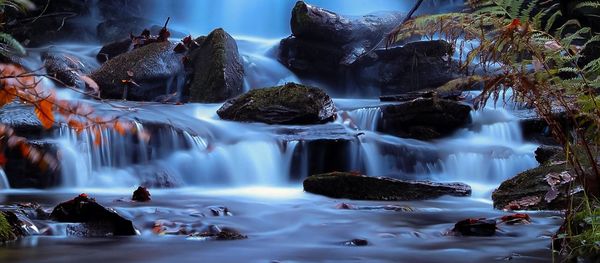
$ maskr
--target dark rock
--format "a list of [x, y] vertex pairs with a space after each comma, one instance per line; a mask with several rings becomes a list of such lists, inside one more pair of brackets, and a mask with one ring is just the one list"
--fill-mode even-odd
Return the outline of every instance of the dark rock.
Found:
[[336, 46], [321, 42], [315, 42], [298, 38], [293, 36], [281, 40], [278, 57], [279, 61], [294, 72], [306, 77], [321, 78], [334, 78], [339, 75], [341, 70], [340, 63], [346, 55], [346, 51]]
[[495, 235], [497, 229], [495, 220], [479, 219], [466, 219], [455, 224], [453, 231], [462, 235], [467, 236], [491, 236]]
[[190, 101], [210, 103], [222, 102], [228, 99], [235, 97], [243, 92], [243, 82], [244, 70], [235, 40], [226, 32], [220, 28], [210, 33], [208, 36], [197, 40], [199, 46], [190, 52], [188, 59], [190, 63], [192, 72], [190, 76], [189, 85]]
[[451, 56], [454, 52], [452, 45], [447, 42], [440, 40], [426, 41], [413, 42], [400, 47], [395, 47], [377, 50], [370, 55], [362, 58], [353, 65], [353, 75], [359, 86], [371, 86], [380, 87], [382, 95], [392, 95], [410, 92], [437, 88], [461, 76], [458, 72], [458, 66], [451, 61]]
[[324, 9], [309, 5], [302, 1], [298, 1], [292, 11], [291, 28], [293, 35], [299, 38], [337, 44], [345, 44], [362, 40], [379, 41], [383, 33], [389, 31], [399, 24], [404, 15], [397, 13], [385, 13], [371, 14], [356, 18], [347, 18], [330, 11]]
[[39, 139], [53, 135], [53, 129], [45, 130], [41, 123], [34, 113], [34, 108], [33, 106], [20, 103], [10, 103], [12, 104], [5, 105], [0, 112], [0, 123], [4, 124], [11, 127], [15, 131], [16, 135], [30, 139]]
[[531, 223], [531, 219], [529, 215], [527, 214], [522, 214], [518, 213], [520, 214], [514, 214], [501, 217], [501, 221], [506, 224], [508, 225], [523, 224], [529, 224]]
[[440, 197], [445, 195], [462, 196], [468, 196], [472, 193], [470, 186], [464, 184], [458, 183], [445, 184], [421, 181], [406, 181], [388, 178], [378, 177], [371, 177], [349, 173], [334, 172], [329, 174], [314, 175], [306, 179], [303, 184], [305, 191], [333, 198], [342, 198], [360, 200], [374, 200], [401, 201], [431, 199]]
[[367, 246], [369, 244], [367, 240], [363, 239], [355, 239], [348, 241], [344, 242], [344, 245], [347, 246]]
[[239, 232], [233, 229], [228, 228], [224, 228], [222, 229], [215, 225], [211, 225], [208, 230], [202, 233], [193, 235], [195, 237], [207, 238], [220, 241], [239, 240], [243, 239], [247, 239], [248, 237], [239, 233]]
[[[45, 167], [31, 161], [28, 157], [23, 155], [22, 151], [18, 148], [7, 148], [3, 151], [7, 159], [7, 163], [3, 168], [6, 174], [9, 184], [11, 188], [30, 188], [45, 189], [59, 186], [61, 182], [61, 171], [60, 167], [54, 167], [59, 164], [53, 164], [53, 167]], [[50, 141], [29, 141], [29, 145], [43, 156], [47, 156], [54, 161], [59, 160], [59, 154], [56, 142]]]
[[[550, 145], [560, 145], [553, 137], [549, 126], [543, 118], [539, 116], [528, 116], [521, 119], [520, 123], [522, 130], [523, 136], [525, 140], [541, 144]], [[554, 115], [554, 119], [562, 126], [564, 130], [571, 130], [570, 127], [572, 126], [565, 112], [558, 112]]]
[[175, 44], [168, 42], [160, 42], [147, 45], [116, 57], [104, 63], [100, 69], [92, 73], [90, 76], [100, 87], [100, 95], [102, 98], [117, 99], [121, 99], [125, 98], [129, 100], [140, 101], [154, 101], [158, 96], [169, 94], [182, 94], [178, 89], [182, 86], [185, 75], [183, 63], [182, 64], [183, 54], [178, 54], [173, 51]]
[[74, 225], [70, 228], [71, 234], [78, 236], [86, 236], [90, 237], [109, 236], [136, 235], [137, 232], [132, 222], [124, 218], [110, 208], [106, 208], [99, 204], [93, 199], [88, 198], [85, 193], [71, 200], [63, 203], [55, 207], [51, 214], [51, 218], [59, 222], [82, 223], [78, 225]]
[[102, 47], [97, 56], [97, 60], [102, 63], [103, 63], [117, 56], [128, 52], [133, 50], [133, 43], [131, 38], [124, 38], [124, 39], [107, 44]]
[[[563, 181], [553, 182], [549, 180], [551, 176], [557, 176], [556, 180], [561, 180], [560, 175], [565, 172], [570, 173], [564, 162], [557, 164], [547, 164], [534, 169], [528, 170], [502, 183], [492, 194], [495, 209], [522, 210], [561, 210], [566, 208], [571, 200], [570, 196], [565, 195], [569, 192], [569, 184]], [[576, 196], [580, 196], [575, 186], [572, 191]]]
[[325, 123], [334, 120], [336, 111], [333, 101], [326, 93], [319, 89], [292, 83], [285, 84], [287, 85], [272, 88], [256, 89], [226, 102], [217, 112], [222, 119], [246, 122], [261, 122], [271, 124], [312, 124]]
[[4, 209], [0, 209], [0, 244], [8, 242], [13, 241], [21, 237], [35, 234], [39, 234], [35, 225], [29, 218], [22, 213], [18, 211], [7, 211]]
[[62, 84], [73, 87], [76, 87], [83, 90], [85, 87], [85, 83], [80, 76], [90, 74], [95, 66], [85, 60], [70, 54], [60, 53], [47, 53], [43, 55], [44, 65], [46, 72], [57, 80]]
[[535, 154], [536, 159], [540, 164], [544, 164], [548, 162], [559, 161], [563, 161], [565, 160], [564, 151], [562, 148], [563, 147], [555, 146], [541, 145], [536, 149]]
[[59, 1], [37, 0], [33, 0], [35, 8], [26, 12], [21, 12], [16, 9], [10, 8], [6, 8], [4, 17], [8, 18], [2, 31], [12, 35], [22, 43], [29, 47], [47, 46], [55, 43], [59, 43], [71, 40], [77, 40], [79, 43], [84, 42], [93, 42], [95, 39], [95, 30], [89, 26], [89, 16], [92, 12], [93, 6], [90, 0], [63, 0]]
[[121, 40], [122, 39], [130, 36], [130, 34], [137, 34], [141, 32], [145, 29], [149, 29], [151, 26], [157, 24], [150, 20], [144, 18], [138, 17], [124, 17], [126, 18], [110, 19], [105, 21], [101, 23], [97, 26], [97, 36], [99, 40], [103, 43], [108, 43]]
[[132, 199], [134, 201], [143, 202], [147, 202], [151, 200], [151, 195], [147, 188], [140, 186], [133, 192]]
[[382, 120], [378, 128], [379, 131], [402, 137], [426, 140], [437, 139], [451, 134], [471, 122], [471, 117], [470, 115], [471, 107], [465, 104], [453, 101], [432, 98], [434, 99], [418, 99], [405, 103], [394, 105], [390, 105], [382, 107]]

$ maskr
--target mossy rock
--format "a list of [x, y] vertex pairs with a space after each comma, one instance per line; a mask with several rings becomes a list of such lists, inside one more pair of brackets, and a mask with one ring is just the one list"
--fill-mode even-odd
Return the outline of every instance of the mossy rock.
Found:
[[235, 97], [243, 92], [243, 84], [244, 70], [239, 53], [236, 41], [226, 32], [223, 29], [219, 28], [212, 31], [208, 36], [195, 39], [199, 46], [191, 51], [188, 57], [192, 68], [189, 79], [190, 102], [217, 103]]
[[[185, 72], [184, 66], [182, 62], [184, 55], [174, 51], [176, 44], [169, 42], [152, 43], [117, 56], [109, 60], [101, 66], [102, 67], [89, 76], [99, 85], [101, 97], [111, 99], [125, 99], [136, 101], [153, 101], [162, 96], [172, 94], [179, 91], [177, 90], [178, 84], [184, 82]], [[130, 80], [136, 84], [129, 84], [123, 83]]]
[[340, 198], [358, 200], [369, 200], [402, 201], [432, 199], [446, 195], [457, 196], [469, 196], [471, 193], [471, 187], [461, 183], [437, 183], [425, 181], [407, 181], [389, 178], [379, 177], [372, 177], [350, 173], [337, 172], [315, 175], [308, 178], [303, 182], [304, 190], [311, 193], [322, 195], [333, 198]]
[[227, 101], [217, 112], [221, 119], [245, 122], [261, 122], [269, 124], [296, 124], [300, 125], [325, 123], [334, 120], [336, 113], [335, 105], [332, 100], [325, 92], [320, 89], [292, 83], [290, 83], [277, 87], [253, 90], [234, 99]]
[[[567, 208], [571, 197], [564, 195], [567, 192], [568, 184], [558, 185], [558, 195], [549, 202], [545, 199], [551, 189], [551, 185], [546, 181], [546, 176], [552, 173], [557, 174], [570, 171], [565, 164], [561, 163], [557, 164], [548, 164], [523, 172], [512, 178], [502, 183], [492, 194], [495, 209], [504, 209], [513, 206], [518, 209], [525, 210], [562, 210]], [[580, 197], [578, 194], [576, 198]]]

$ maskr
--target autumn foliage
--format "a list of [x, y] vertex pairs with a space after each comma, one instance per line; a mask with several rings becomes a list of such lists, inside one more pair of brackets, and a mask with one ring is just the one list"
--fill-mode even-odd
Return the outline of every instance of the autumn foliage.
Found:
[[[21, 103], [33, 106], [35, 115], [39, 120], [43, 128], [50, 129], [55, 126], [58, 122], [63, 123], [78, 133], [89, 130], [94, 137], [94, 143], [99, 146], [102, 142], [102, 130], [106, 128], [113, 129], [120, 134], [124, 135], [129, 132], [133, 132], [135, 127], [131, 122], [112, 117], [97, 116], [92, 108], [81, 102], [74, 102], [58, 99], [54, 90], [44, 88], [41, 82], [44, 75], [29, 71], [18, 65], [12, 64], [0, 64], [0, 108], [10, 103]], [[56, 169], [57, 161], [51, 155], [43, 153], [28, 144], [26, 139], [17, 135], [13, 129], [5, 125], [0, 125], [0, 146], [6, 146], [19, 149], [23, 156], [28, 158], [31, 162], [40, 164], [40, 168], [47, 168]], [[89, 86], [94, 87], [95, 83], [89, 79], [82, 78]], [[5, 165], [6, 157], [0, 153], [0, 165]]]

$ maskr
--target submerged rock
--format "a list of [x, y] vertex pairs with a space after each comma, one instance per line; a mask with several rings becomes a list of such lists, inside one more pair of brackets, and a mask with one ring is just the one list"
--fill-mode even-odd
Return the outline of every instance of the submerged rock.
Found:
[[344, 242], [344, 245], [347, 246], [366, 246], [370, 243], [367, 240], [363, 239], [355, 239], [348, 241]]
[[196, 40], [199, 46], [191, 51], [188, 57], [192, 72], [189, 78], [189, 85], [190, 101], [195, 102], [214, 103], [221, 102], [239, 95], [243, 92], [243, 84], [244, 70], [238, 50], [236, 41], [226, 32], [220, 28], [211, 32], [208, 36], [200, 38]]
[[92, 73], [90, 76], [100, 87], [100, 95], [102, 98], [117, 99], [124, 99], [138, 101], [154, 101], [158, 96], [176, 93], [180, 95], [178, 88], [183, 86], [184, 75], [184, 67], [182, 61], [184, 55], [174, 52], [176, 44], [168, 42], [157, 42], [133, 50], [127, 53], [118, 56], [104, 63], [100, 69]]
[[303, 184], [305, 191], [333, 198], [340, 198], [360, 200], [371, 200], [402, 201], [431, 199], [440, 197], [445, 195], [460, 196], [468, 196], [472, 193], [470, 186], [460, 183], [437, 183], [422, 181], [407, 181], [389, 178], [379, 177], [371, 177], [349, 173], [335, 172], [327, 174], [314, 175], [306, 179]]
[[221, 119], [245, 122], [261, 122], [269, 124], [314, 124], [325, 123], [334, 120], [336, 111], [333, 101], [325, 92], [317, 88], [310, 87], [292, 83], [289, 83], [282, 86], [272, 88], [256, 89], [226, 102], [217, 112]]
[[119, 236], [136, 235], [137, 233], [132, 221], [126, 219], [110, 208], [106, 208], [84, 194], [82, 194], [77, 197], [69, 201], [62, 203], [55, 207], [51, 214], [51, 218], [60, 222], [81, 223], [77, 225], [71, 225], [68, 230], [70, 235], [92, 237], [112, 236], [114, 235]]
[[151, 200], [151, 195], [147, 188], [140, 186], [133, 192], [132, 199], [134, 201], [143, 202], [147, 202]]
[[465, 236], [491, 236], [495, 235], [497, 227], [496, 226], [496, 220], [490, 220], [483, 218], [481, 219], [469, 219], [463, 220], [455, 224], [453, 232], [458, 233]]
[[454, 101], [432, 98], [430, 99], [418, 99], [408, 102], [400, 104], [386, 106], [382, 107], [382, 120], [378, 129], [379, 131], [395, 135], [400, 137], [411, 138], [422, 140], [438, 139], [451, 134], [460, 128], [464, 127], [471, 122], [471, 106]]
[[195, 233], [190, 236], [194, 238], [209, 239], [221, 241], [239, 240], [249, 238], [245, 235], [241, 234], [237, 231], [233, 229], [229, 228], [225, 228], [221, 229], [221, 228], [215, 225], [209, 226], [207, 231], [200, 233]]

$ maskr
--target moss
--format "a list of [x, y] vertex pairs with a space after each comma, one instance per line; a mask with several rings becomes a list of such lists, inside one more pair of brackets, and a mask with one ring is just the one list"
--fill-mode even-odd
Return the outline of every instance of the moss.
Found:
[[[515, 201], [530, 197], [538, 197], [540, 201], [536, 204], [532, 204], [526, 207], [522, 207], [523, 209], [536, 210], [559, 209], [564, 209], [568, 203], [568, 198], [561, 194], [555, 199], [549, 203], [544, 200], [547, 192], [551, 189], [545, 179], [546, 175], [550, 173], [560, 173], [569, 169], [563, 164], [557, 164], [553, 165], [544, 165], [537, 168], [531, 169], [521, 173], [514, 177], [502, 183], [496, 191], [491, 195], [494, 202], [494, 207], [498, 209], [502, 209], [508, 205], [513, 201]], [[560, 192], [563, 193], [567, 184], [561, 187]]]
[[597, 262], [600, 258], [600, 208], [596, 208], [590, 209], [584, 209], [576, 213], [572, 218], [570, 222], [572, 235], [569, 241], [569, 246], [572, 257], [576, 258], [580, 257], [591, 261], [588, 262]]
[[6, 218], [4, 214], [5, 213], [0, 212], [0, 243], [2, 243], [13, 240], [15, 239], [15, 235], [13, 231], [12, 227]]

